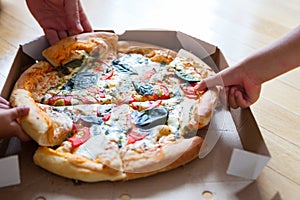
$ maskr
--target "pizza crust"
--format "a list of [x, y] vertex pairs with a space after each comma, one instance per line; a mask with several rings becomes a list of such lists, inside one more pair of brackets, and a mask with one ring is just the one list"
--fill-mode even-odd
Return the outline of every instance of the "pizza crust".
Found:
[[151, 61], [160, 63], [164, 62], [164, 63], [168, 64], [174, 60], [177, 55], [177, 52], [165, 48], [150, 44], [146, 43], [130, 41], [119, 41], [118, 44], [118, 51], [125, 54], [132, 53], [141, 54], [151, 59]]
[[81, 180], [87, 182], [93, 182], [110, 180], [111, 181], [122, 180], [125, 178], [125, 174], [121, 171], [111, 168], [99, 162], [97, 163], [86, 158], [82, 156], [75, 155], [70, 153], [61, 153], [47, 147], [39, 147], [35, 153], [33, 157], [35, 164], [56, 174], [67, 178]]
[[82, 59], [84, 52], [89, 53], [98, 53], [102, 57], [109, 56], [116, 53], [117, 47], [117, 42], [118, 38], [116, 34], [108, 32], [93, 32], [91, 33], [85, 33], [68, 37], [63, 39], [56, 43], [52, 46], [46, 49], [42, 52], [43, 56], [55, 67], [63, 65], [73, 60], [78, 59]]
[[200, 148], [202, 144], [203, 140], [199, 136], [195, 136], [188, 139], [183, 139], [174, 143], [170, 143], [164, 146], [156, 151], [152, 152], [139, 153], [135, 152], [131, 152], [126, 155], [122, 158], [124, 163], [124, 170], [126, 173], [126, 180], [133, 179], [144, 177], [161, 172], [170, 170], [176, 168], [185, 164], [191, 161], [196, 158], [199, 154]]
[[33, 157], [35, 164], [41, 166], [41, 167], [58, 175], [69, 178], [89, 182], [125, 180], [130, 180], [148, 176], [173, 169], [183, 165], [194, 159], [198, 156], [203, 141], [200, 137], [196, 136], [189, 139], [184, 139], [174, 143], [167, 144], [158, 151], [154, 152], [136, 153], [132, 153], [130, 156], [126, 155], [122, 158], [124, 169], [120, 170], [110, 167], [98, 161], [93, 161], [83, 156], [63, 152], [59, 152], [50, 148], [44, 147], [39, 147]]
[[48, 62], [44, 61], [39, 61], [41, 62], [36, 63], [23, 72], [15, 84], [13, 90], [19, 89], [23, 89], [29, 91], [32, 95], [33, 99], [37, 102], [40, 102], [41, 100], [42, 95], [46, 92], [46, 90], [57, 85], [59, 81], [59, 78], [58, 73]]
[[211, 88], [204, 93], [200, 98], [198, 101], [197, 106], [195, 106], [193, 111], [192, 112], [193, 114], [190, 123], [191, 126], [194, 126], [194, 130], [196, 130], [200, 129], [209, 124], [210, 121], [213, 115], [214, 110], [218, 102], [219, 90], [219, 88], [215, 87], [216, 88]]
[[19, 122], [26, 133], [36, 141], [39, 145], [44, 146], [52, 146], [61, 144], [65, 139], [68, 133], [72, 128], [72, 121], [65, 115], [61, 113], [56, 112], [53, 116], [51, 116], [37, 105], [32, 97], [32, 95], [29, 91], [22, 89], [15, 89], [12, 93], [10, 98], [10, 102], [13, 107], [24, 106], [28, 106], [30, 109], [29, 114], [19, 119]]
[[28, 106], [30, 109], [29, 114], [19, 119], [19, 121], [22, 127], [27, 134], [32, 137], [35, 141], [41, 145], [45, 146], [49, 146], [50, 144], [49, 142], [47, 133], [54, 130], [53, 124], [49, 116], [44, 112], [40, 109], [34, 101], [29, 91], [22, 89], [17, 89], [12, 92], [10, 99], [10, 102], [13, 107], [24, 106]]

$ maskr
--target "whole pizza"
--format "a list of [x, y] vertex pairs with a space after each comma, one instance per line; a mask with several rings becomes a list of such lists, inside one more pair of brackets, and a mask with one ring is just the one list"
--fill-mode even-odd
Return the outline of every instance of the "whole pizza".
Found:
[[39, 145], [34, 155], [35, 164], [53, 173], [69, 178], [88, 182], [124, 180], [139, 178], [176, 168], [193, 160], [198, 156], [203, 140], [196, 132], [209, 123], [217, 101], [218, 92], [217, 88], [201, 93], [195, 91], [194, 86], [203, 79], [214, 74], [210, 67], [189, 57], [182, 56], [177, 52], [164, 48], [152, 45], [130, 41], [119, 41], [116, 34], [108, 32], [92, 32], [69, 37], [60, 41], [42, 52], [46, 60], [37, 62], [26, 70], [17, 81], [11, 94], [10, 101], [12, 106], [20, 106], [25, 105], [30, 107], [30, 113], [19, 120], [22, 127]]

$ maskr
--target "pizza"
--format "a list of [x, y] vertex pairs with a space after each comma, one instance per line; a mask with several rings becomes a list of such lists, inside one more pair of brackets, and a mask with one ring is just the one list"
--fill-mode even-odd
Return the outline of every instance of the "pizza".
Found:
[[176, 168], [190, 162], [198, 156], [203, 140], [196, 132], [209, 124], [217, 102], [218, 88], [213, 88], [203, 93], [196, 92], [193, 87], [206, 77], [214, 75], [213, 70], [205, 64], [189, 57], [169, 49], [149, 44], [130, 41], [119, 41], [116, 34], [108, 32], [93, 32], [80, 34], [66, 38], [42, 51], [45, 61], [38, 61], [23, 72], [15, 84], [10, 97], [11, 106], [20, 106], [25, 105], [31, 107], [28, 115], [19, 119], [21, 126], [39, 145], [33, 157], [35, 164], [55, 174], [72, 179], [88, 182], [127, 180], [139, 178]]

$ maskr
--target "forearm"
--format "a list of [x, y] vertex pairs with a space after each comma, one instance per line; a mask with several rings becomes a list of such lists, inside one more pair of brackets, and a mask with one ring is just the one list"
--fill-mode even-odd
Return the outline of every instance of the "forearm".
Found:
[[251, 77], [259, 84], [260, 84], [276, 77], [288, 71], [300, 66], [300, 25], [298, 27], [280, 39], [271, 44], [259, 51], [255, 54], [246, 59], [241, 63], [239, 65], [243, 66], [244, 72], [247, 76]]

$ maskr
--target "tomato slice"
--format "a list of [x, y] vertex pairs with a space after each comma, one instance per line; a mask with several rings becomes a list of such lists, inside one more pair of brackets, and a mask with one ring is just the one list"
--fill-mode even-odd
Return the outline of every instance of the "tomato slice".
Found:
[[155, 101], [139, 102], [131, 102], [130, 104], [132, 108], [139, 111], [144, 110], [148, 110], [158, 107], [160, 104], [161, 106], [162, 100], [157, 100]]
[[136, 133], [132, 128], [129, 133], [127, 135], [127, 144], [133, 144], [137, 141], [141, 140], [146, 137], [147, 134], [144, 134]]
[[110, 79], [113, 75], [114, 74], [114, 70], [112, 68], [108, 73], [104, 74], [101, 78], [102, 80], [106, 80]]
[[71, 100], [75, 97], [71, 95], [68, 96], [58, 95], [53, 97], [52, 96], [49, 100], [48, 98], [47, 104], [52, 105], [59, 105], [64, 106], [71, 105]]
[[170, 98], [170, 94], [169, 91], [167, 87], [163, 85], [155, 85], [153, 86], [154, 94], [153, 93], [154, 100], [162, 99], [161, 100], [165, 99], [169, 99]]
[[90, 132], [88, 127], [84, 127], [82, 128], [77, 130], [77, 128], [74, 128], [75, 132], [75, 134], [71, 137], [67, 140], [72, 143], [72, 148], [76, 148], [78, 147], [85, 142], [90, 138]]
[[185, 94], [187, 98], [193, 99], [197, 99], [198, 97], [198, 96], [194, 87], [194, 84], [189, 84], [183, 83], [185, 84], [181, 84], [180, 86], [182, 90]]
[[102, 116], [102, 120], [106, 122], [107, 121], [110, 119], [111, 115], [111, 113], [107, 113]]

